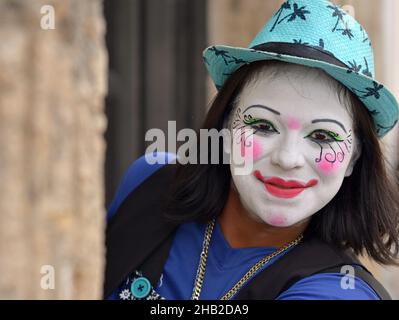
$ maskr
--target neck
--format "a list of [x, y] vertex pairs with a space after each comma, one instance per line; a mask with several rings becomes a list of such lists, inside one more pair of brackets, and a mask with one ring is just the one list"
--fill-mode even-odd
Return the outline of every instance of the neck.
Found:
[[218, 219], [221, 229], [230, 246], [234, 248], [261, 247], [280, 247], [296, 239], [300, 234], [304, 232], [310, 220], [308, 220], [289, 227], [276, 227], [269, 225], [262, 221], [259, 221], [252, 217], [243, 206], [235, 189], [231, 187], [227, 202], [221, 214]]

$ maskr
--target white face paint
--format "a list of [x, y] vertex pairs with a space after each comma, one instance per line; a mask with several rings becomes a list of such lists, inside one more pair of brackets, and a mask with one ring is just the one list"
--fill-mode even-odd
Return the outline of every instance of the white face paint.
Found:
[[[355, 158], [353, 157], [354, 137], [351, 116], [342, 104], [326, 79], [327, 75], [320, 75], [320, 71], [312, 71], [304, 67], [293, 66], [283, 74], [278, 74], [272, 81], [267, 75], [245, 87], [239, 97], [237, 106], [232, 115], [231, 132], [234, 138], [225, 143], [226, 152], [230, 152], [231, 148], [238, 147], [231, 144], [241, 144], [239, 147], [246, 158], [250, 157], [253, 162], [253, 171], [247, 175], [234, 175], [234, 164], [230, 165], [233, 183], [239, 194], [242, 203], [252, 217], [273, 226], [287, 227], [306, 220], [331, 201], [341, 187], [344, 177], [351, 174]], [[245, 147], [245, 139], [241, 142], [242, 132], [250, 128], [254, 130], [252, 147]], [[285, 188], [280, 185], [285, 183]]]

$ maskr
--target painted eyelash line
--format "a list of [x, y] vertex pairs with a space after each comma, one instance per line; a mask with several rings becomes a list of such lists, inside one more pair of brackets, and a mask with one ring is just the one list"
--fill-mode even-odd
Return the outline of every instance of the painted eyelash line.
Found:
[[[330, 147], [333, 153], [329, 152], [325, 154], [324, 159], [328, 162], [332, 163], [332, 164], [336, 162], [337, 160], [342, 163], [343, 162], [345, 158], [345, 154], [343, 149], [342, 148], [340, 143], [335, 144], [340, 148], [341, 152], [340, 151], [336, 152], [331, 142], [327, 142], [327, 143]], [[351, 142], [352, 142], [351, 138], [352, 130], [349, 130], [349, 134], [346, 138], [346, 141], [343, 142], [348, 152], [348, 154], [351, 150]], [[319, 158], [314, 159], [317, 164], [321, 161], [323, 153], [324, 145], [321, 143], [316, 142], [320, 147], [320, 153]], [[349, 148], [346, 143], [347, 141], [349, 144]]]
[[310, 136], [315, 132], [321, 132], [325, 133], [331, 137], [331, 138], [335, 140], [335, 142], [342, 142], [345, 140], [340, 135], [334, 132], [327, 130], [321, 129], [319, 129], [314, 131], [307, 136], [304, 138], [306, 138]]
[[[250, 115], [245, 115], [243, 120], [244, 124], [248, 125], [252, 125], [260, 123], [267, 123], [273, 127], [274, 128], [273, 124], [270, 122], [266, 120], [254, 118]], [[328, 135], [337, 142], [342, 142], [345, 140], [340, 135], [334, 132], [327, 130], [320, 129], [314, 131], [304, 138], [311, 136], [313, 133], [318, 131], [326, 133]]]
[[252, 125], [260, 123], [267, 123], [274, 127], [271, 122], [262, 119], [252, 118], [252, 116], [248, 115], [249, 116], [245, 115], [243, 120], [244, 124], [248, 125]]

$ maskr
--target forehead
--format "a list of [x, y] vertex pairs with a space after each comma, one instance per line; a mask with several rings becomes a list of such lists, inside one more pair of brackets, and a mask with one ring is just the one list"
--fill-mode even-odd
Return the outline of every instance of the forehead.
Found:
[[[304, 119], [318, 117], [331, 117], [346, 121], [350, 121], [351, 117], [346, 107], [340, 102], [337, 90], [338, 87], [335, 81], [326, 74], [319, 70], [300, 66], [293, 66], [278, 73], [272, 77], [265, 71], [260, 72], [256, 78], [245, 86], [238, 98], [239, 104], [245, 110], [246, 106], [261, 104], [267, 106], [280, 112], [281, 116], [288, 117], [295, 117], [299, 119]], [[267, 110], [260, 108], [252, 108], [250, 112], [258, 114], [268, 114]]]

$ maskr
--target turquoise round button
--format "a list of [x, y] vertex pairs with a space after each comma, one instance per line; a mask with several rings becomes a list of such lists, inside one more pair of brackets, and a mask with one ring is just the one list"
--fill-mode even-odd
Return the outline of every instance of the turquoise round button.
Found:
[[144, 277], [138, 277], [140, 278], [136, 278], [131, 285], [131, 292], [133, 296], [140, 299], [148, 296], [151, 290], [151, 285], [148, 279]]

